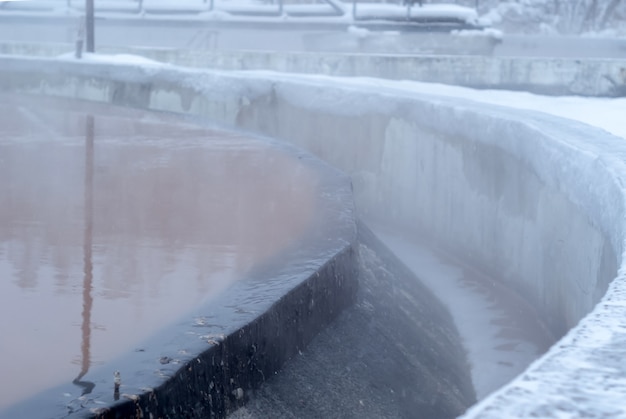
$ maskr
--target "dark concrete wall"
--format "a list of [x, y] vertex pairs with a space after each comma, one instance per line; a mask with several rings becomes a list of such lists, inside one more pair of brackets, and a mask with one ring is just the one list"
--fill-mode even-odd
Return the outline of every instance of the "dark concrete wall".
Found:
[[245, 404], [252, 390], [256, 389], [268, 378], [273, 376], [287, 361], [301, 350], [343, 310], [354, 302], [357, 288], [356, 254], [351, 245], [329, 259], [323, 267], [274, 303], [271, 308], [195, 357], [177, 370], [173, 377], [152, 390], [108, 407], [96, 410], [95, 418], [143, 418], [147, 417], [188, 418], [202, 418], [223, 417]]

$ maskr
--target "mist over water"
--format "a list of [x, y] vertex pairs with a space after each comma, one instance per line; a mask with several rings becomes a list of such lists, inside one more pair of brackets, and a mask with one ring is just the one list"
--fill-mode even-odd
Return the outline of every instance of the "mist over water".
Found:
[[78, 394], [90, 391], [89, 368], [137, 348], [141, 341], [203, 302], [216, 297], [231, 282], [244, 278], [251, 268], [285, 250], [311, 225], [316, 180], [313, 174], [288, 155], [260, 141], [236, 134], [195, 127], [172, 118], [161, 118], [135, 111], [61, 100], [22, 98], [3, 96], [0, 100], [0, 279], [0, 303], [6, 320], [0, 323], [0, 377], [11, 377], [11, 384], [0, 393], [0, 410], [47, 387], [74, 380]]

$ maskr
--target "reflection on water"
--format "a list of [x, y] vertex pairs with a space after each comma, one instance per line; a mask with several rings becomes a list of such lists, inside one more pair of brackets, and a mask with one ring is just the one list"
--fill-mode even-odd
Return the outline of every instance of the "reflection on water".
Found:
[[83, 257], [84, 269], [82, 322], [81, 329], [82, 338], [81, 347], [81, 369], [79, 374], [73, 381], [73, 383], [83, 388], [82, 395], [90, 393], [96, 385], [89, 381], [80, 381], [89, 371], [91, 359], [90, 353], [91, 349], [91, 314], [93, 302], [93, 298], [91, 294], [93, 277], [92, 247], [93, 239], [93, 177], [94, 171], [93, 167], [94, 159], [94, 115], [87, 115], [86, 119], [85, 136], [85, 167], [84, 208], [84, 221]]
[[90, 392], [94, 384], [89, 381], [89, 368], [135, 348], [145, 338], [207, 299], [214, 298], [231, 282], [246, 275], [252, 267], [283, 252], [306, 230], [312, 219], [316, 181], [313, 172], [288, 155], [257, 140], [230, 133], [218, 132], [141, 112], [63, 101], [47, 100], [37, 103], [31, 99], [1, 96], [0, 105], [0, 305], [4, 319], [0, 324], [0, 377], [10, 377], [11, 385], [0, 394], [0, 409], [53, 385], [74, 381], [78, 394]]

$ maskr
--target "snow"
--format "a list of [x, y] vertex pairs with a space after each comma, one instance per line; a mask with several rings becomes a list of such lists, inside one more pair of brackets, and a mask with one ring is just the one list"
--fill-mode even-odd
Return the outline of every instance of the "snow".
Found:
[[448, 85], [413, 82], [398, 82], [398, 88], [426, 94], [467, 99], [475, 101], [514, 108], [538, 111], [553, 115], [578, 121], [603, 129], [612, 134], [626, 139], [626, 124], [623, 120], [626, 116], [626, 98], [587, 98], [576, 96], [546, 96], [529, 93], [500, 90], [480, 90]]
[[489, 36], [493, 38], [498, 40], [502, 40], [504, 36], [503, 32], [500, 30], [492, 28], [486, 28], [479, 30], [453, 30], [451, 33], [452, 35], [466, 37], [485, 36]]
[[[522, 0], [481, 0], [479, 7], [482, 14], [481, 21], [494, 25], [508, 33], [545, 34], [582, 34], [586, 35], [603, 34], [610, 36], [619, 35], [626, 35], [626, 5], [623, 1], [597, 0]], [[471, 5], [475, 4], [475, 0], [460, 0], [460, 4]]]
[[[130, 54], [115, 54], [109, 55], [90, 53], [83, 53], [82, 57], [79, 61], [83, 62], [104, 63], [112, 64], [140, 66], [146, 69], [149, 68], [164, 68], [169, 66], [157, 61], [146, 58], [142, 56]], [[75, 53], [68, 53], [57, 56], [57, 58], [63, 60], [79, 60], [75, 57]]]
[[411, 81], [398, 81], [364, 77], [337, 77], [321, 75], [305, 75], [281, 73], [277, 73], [270, 71], [250, 71], [245, 73], [271, 76], [294, 80], [300, 79], [318, 84], [331, 83], [339, 84], [353, 88], [372, 89], [379, 91], [385, 91], [390, 94], [405, 95], [409, 93], [459, 99], [505, 107], [536, 111], [581, 122], [604, 130], [616, 136], [626, 139], [626, 124], [624, 120], [626, 113], [626, 98], [592, 98], [576, 96], [548, 96], [518, 91], [496, 90], [483, 90], [433, 83], [426, 83]]
[[371, 33], [368, 29], [362, 28], [356, 27], [358, 26], [351, 26], [353, 25], [349, 26], [347, 31], [352, 34], [358, 37], [359, 38], [363, 38], [367, 37]]
[[[453, 4], [434, 4], [424, 4], [422, 7], [414, 6], [409, 9], [409, 16], [416, 18], [439, 18], [443, 17], [468, 22], [475, 22], [478, 18], [475, 10]], [[358, 3], [356, 10], [356, 14], [358, 18], [380, 18], [384, 17], [407, 18], [407, 8], [393, 4], [383, 3]], [[345, 11], [347, 6], [343, 5]]]

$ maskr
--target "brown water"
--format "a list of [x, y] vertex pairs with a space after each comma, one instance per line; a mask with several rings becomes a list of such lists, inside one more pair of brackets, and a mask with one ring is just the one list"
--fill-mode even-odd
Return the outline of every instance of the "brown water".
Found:
[[60, 100], [38, 100], [0, 95], [0, 376], [5, 384], [0, 392], [0, 410], [50, 386], [81, 379], [90, 368], [136, 347], [142, 340], [202, 302], [219, 297], [219, 291], [245, 275], [250, 268], [286, 249], [308, 228], [312, 218], [316, 177], [294, 157], [260, 140], [199, 127], [169, 117], [118, 108]]

